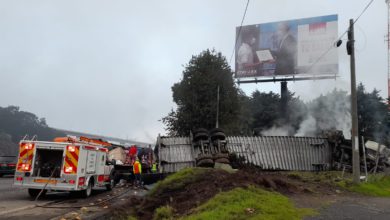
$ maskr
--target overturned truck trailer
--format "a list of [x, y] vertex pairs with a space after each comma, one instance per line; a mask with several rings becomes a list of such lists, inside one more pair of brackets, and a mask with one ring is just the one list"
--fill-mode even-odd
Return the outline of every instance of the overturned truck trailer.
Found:
[[[308, 171], [327, 170], [331, 168], [332, 160], [332, 150], [328, 142], [327, 138], [315, 137], [274, 136], [242, 137], [228, 136], [226, 139], [226, 147], [230, 154], [234, 154], [239, 158], [243, 158], [246, 164], [254, 165], [262, 168], [266, 170], [293, 170]], [[157, 141], [159, 164], [161, 172], [176, 172], [184, 168], [196, 166], [196, 160], [198, 153], [194, 147], [191, 137], [167, 137], [159, 136]]]

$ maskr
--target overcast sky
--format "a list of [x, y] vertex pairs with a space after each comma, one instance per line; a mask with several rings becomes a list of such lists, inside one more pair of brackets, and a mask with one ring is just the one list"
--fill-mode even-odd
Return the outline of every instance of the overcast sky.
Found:
[[[240, 25], [247, 0], [191, 0], [164, 1], [96, 0], [49, 0], [45, 1], [35, 0], [0, 0], [0, 106], [16, 105], [25, 111], [29, 111], [46, 118], [49, 125], [53, 127], [149, 142], [155, 142], [158, 133], [165, 134], [164, 127], [159, 120], [175, 107], [171, 95], [171, 86], [180, 80], [183, 68], [192, 56], [208, 48], [214, 48], [230, 59], [235, 41], [235, 27]], [[368, 90], [379, 89], [382, 96], [387, 96], [387, 47], [385, 41], [387, 29], [387, 8], [384, 0], [376, 0], [357, 23], [355, 28], [356, 48], [357, 80], [364, 83]], [[339, 14], [339, 34], [345, 31], [351, 18], [356, 18], [370, 0], [288, 0], [258, 1], [252, 0], [249, 5], [244, 25], [334, 14]], [[339, 48], [340, 76], [337, 80], [329, 80], [289, 83], [288, 87], [305, 100], [311, 100], [319, 95], [335, 88], [349, 89], [349, 61], [344, 44]], [[279, 83], [247, 84], [240, 86], [248, 95], [255, 90], [279, 92], [280, 87]]]

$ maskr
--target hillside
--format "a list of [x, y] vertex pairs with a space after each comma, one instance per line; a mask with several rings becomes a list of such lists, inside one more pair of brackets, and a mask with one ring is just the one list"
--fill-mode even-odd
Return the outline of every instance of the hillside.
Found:
[[30, 137], [36, 135], [39, 140], [46, 141], [51, 140], [55, 137], [60, 136], [64, 136], [64, 133], [55, 129], [49, 127], [46, 123], [45, 118], [40, 118], [32, 113], [20, 110], [19, 107], [13, 106], [6, 107], [0, 107], [0, 155], [16, 155], [18, 150], [17, 146], [20, 140], [26, 135]]

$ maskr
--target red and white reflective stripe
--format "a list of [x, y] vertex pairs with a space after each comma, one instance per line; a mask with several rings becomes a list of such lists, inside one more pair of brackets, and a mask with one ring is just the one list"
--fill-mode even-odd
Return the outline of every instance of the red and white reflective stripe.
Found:
[[66, 149], [65, 161], [64, 168], [64, 173], [69, 174], [76, 174], [77, 172], [78, 163], [79, 155], [79, 146], [68, 145]]
[[35, 144], [31, 143], [21, 143], [20, 146], [19, 151], [19, 155], [17, 167], [17, 170], [22, 172], [31, 170], [32, 162]]

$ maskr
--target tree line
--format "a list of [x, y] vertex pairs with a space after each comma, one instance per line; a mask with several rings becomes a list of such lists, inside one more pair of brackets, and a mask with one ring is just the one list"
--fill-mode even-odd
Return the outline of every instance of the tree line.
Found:
[[[229, 135], [292, 135], [313, 136], [320, 135], [323, 130], [334, 129], [343, 130], [345, 137], [350, 136], [350, 96], [347, 91], [339, 90], [334, 90], [307, 103], [290, 91], [287, 95], [287, 115], [284, 115], [281, 109], [281, 98], [279, 94], [272, 92], [261, 92], [256, 90], [248, 96], [238, 87], [234, 81], [233, 73], [226, 59], [221, 53], [214, 50], [206, 50], [192, 57], [189, 62], [184, 68], [181, 80], [172, 86], [172, 94], [173, 100], [176, 104], [176, 108], [172, 109], [162, 120], [170, 136], [187, 136], [189, 132], [201, 128], [211, 129], [215, 127], [217, 114], [217, 92], [219, 87], [219, 126]], [[389, 109], [385, 99], [381, 97], [376, 89], [369, 93], [361, 82], [357, 87], [358, 104], [359, 126], [360, 135], [363, 135], [367, 138], [389, 144], [388, 136], [389, 132]]]
[[39, 140], [44, 141], [50, 141], [54, 138], [60, 136], [65, 136], [65, 134], [55, 129], [49, 127], [46, 122], [45, 118], [38, 118], [35, 114], [25, 111], [21, 111], [19, 107], [15, 106], [10, 106], [6, 107], [0, 107], [0, 154], [16, 154], [18, 149], [17, 150], [17, 145], [22, 138], [27, 134], [31, 139], [35, 134]]

